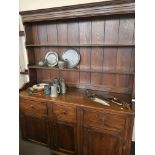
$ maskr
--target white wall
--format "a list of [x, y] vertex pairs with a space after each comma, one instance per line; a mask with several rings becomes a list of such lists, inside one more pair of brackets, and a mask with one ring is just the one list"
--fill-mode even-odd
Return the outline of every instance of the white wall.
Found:
[[33, 10], [47, 8], [49, 8], [63, 6], [78, 4], [89, 3], [94, 2], [107, 1], [111, 1], [109, 0], [19, 0], [20, 6], [19, 4], [20, 11]]

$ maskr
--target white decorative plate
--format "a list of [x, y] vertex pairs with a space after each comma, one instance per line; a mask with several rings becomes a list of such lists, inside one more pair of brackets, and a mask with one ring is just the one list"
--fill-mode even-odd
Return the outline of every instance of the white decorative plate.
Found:
[[58, 56], [56, 52], [48, 52], [45, 57], [45, 61], [46, 59], [47, 64], [49, 67], [53, 67], [53, 66], [57, 65], [58, 61]]
[[62, 57], [63, 60], [67, 60], [67, 64], [68, 62], [67, 66], [68, 68], [72, 68], [76, 66], [79, 62], [80, 60], [80, 55], [78, 51], [77, 53], [77, 51], [73, 49], [68, 49], [70, 50], [65, 51], [62, 56]]

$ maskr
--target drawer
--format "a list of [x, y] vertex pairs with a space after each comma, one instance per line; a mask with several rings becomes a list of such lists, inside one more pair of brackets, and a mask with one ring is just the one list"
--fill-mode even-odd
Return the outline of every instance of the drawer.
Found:
[[76, 120], [76, 108], [72, 106], [66, 106], [58, 104], [54, 104], [53, 107], [53, 112], [57, 119], [58, 120], [60, 120], [70, 122], [75, 122]]
[[96, 127], [106, 128], [109, 129], [120, 130], [124, 129], [125, 125], [125, 117], [114, 114], [105, 113], [94, 111], [96, 112], [92, 111], [85, 111], [84, 114], [84, 124], [89, 125]]
[[36, 101], [30, 100], [28, 100], [20, 99], [20, 105], [19, 103], [20, 110], [25, 111], [26, 111], [39, 114], [47, 114], [47, 107], [45, 103], [43, 102]]

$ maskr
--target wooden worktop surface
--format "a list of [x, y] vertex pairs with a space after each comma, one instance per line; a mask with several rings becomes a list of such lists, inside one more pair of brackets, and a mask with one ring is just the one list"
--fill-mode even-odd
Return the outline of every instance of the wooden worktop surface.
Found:
[[[122, 106], [119, 106], [111, 102], [110, 103], [109, 102], [110, 106], [106, 106], [99, 103], [93, 101], [85, 95], [85, 91], [84, 89], [70, 88], [68, 90], [67, 88], [67, 93], [64, 95], [62, 95], [62, 94], [55, 98], [50, 97], [49, 95], [44, 95], [44, 93], [42, 92], [38, 95], [29, 95], [28, 91], [26, 90], [21, 91], [19, 95], [20, 97], [21, 98], [35, 100], [41, 101], [52, 102], [66, 104], [71, 104], [82, 107], [89, 107], [89, 108], [102, 110], [110, 112], [110, 111], [117, 112], [121, 113], [134, 114], [134, 111], [129, 109], [125, 108], [122, 109]], [[119, 99], [130, 103], [131, 99], [128, 95], [124, 94], [120, 94], [104, 92], [98, 92], [100, 91], [94, 93], [98, 95], [98, 96], [107, 97], [111, 96], [115, 96]]]

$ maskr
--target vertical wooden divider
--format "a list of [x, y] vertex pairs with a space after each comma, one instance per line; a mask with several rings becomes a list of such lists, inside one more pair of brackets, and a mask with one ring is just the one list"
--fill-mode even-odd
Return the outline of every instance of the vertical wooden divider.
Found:
[[[68, 36], [67, 34], [68, 38], [68, 45], [75, 45], [73, 44], [79, 45], [79, 27], [78, 20], [76, 19], [68, 22]], [[73, 84], [78, 85], [79, 83], [79, 72], [75, 71], [70, 72], [69, 70], [68, 74], [69, 82], [71, 83], [75, 83]], [[79, 48], [80, 47], [73, 47], [75, 48], [71, 47], [76, 50], [80, 53]], [[78, 67], [79, 69], [79, 64], [75, 67]]]
[[[38, 28], [38, 24], [34, 23], [32, 25], [32, 30], [33, 44], [39, 44]], [[33, 48], [35, 57], [34, 61], [35, 60], [34, 64], [37, 64], [40, 59], [41, 61], [42, 56], [40, 50], [40, 48], [37, 47]], [[39, 73], [43, 71], [41, 70], [36, 70], [37, 78], [38, 81], [41, 81], [42, 80], [42, 76], [40, 75], [43, 75]]]
[[[47, 23], [47, 30], [48, 44], [56, 44], [57, 46], [58, 42], [58, 38], [57, 29], [57, 24], [55, 23], [49, 22], [51, 23]], [[59, 77], [59, 71], [57, 70], [50, 70], [48, 71], [50, 76], [49, 81], [51, 82], [53, 78]], [[58, 47], [49, 47], [47, 48], [48, 50], [46, 51], [50, 52], [48, 51], [55, 52], [59, 55], [57, 56], [61, 55], [59, 54], [59, 50]]]
[[120, 47], [122, 48], [118, 48], [117, 59], [117, 65], [116, 70], [119, 71], [123, 71], [130, 72], [130, 66], [131, 60], [132, 48], [130, 47], [126, 47], [128, 48]]
[[[62, 45], [68, 45], [68, 36], [67, 38], [68, 29], [67, 22], [66, 22], [61, 21], [57, 23], [57, 29], [58, 41], [58, 45], [64, 44]], [[68, 72], [66, 71], [62, 71], [60, 70], [59, 72], [59, 76], [63, 78], [68, 82]], [[69, 48], [65, 47], [59, 47], [58, 50], [60, 60], [62, 57], [63, 52], [64, 52]]]
[[[39, 24], [37, 29], [38, 31], [38, 37], [39, 43], [40, 45], [44, 45], [45, 43], [45, 46], [48, 42], [47, 31], [47, 24], [45, 23], [43, 24]], [[50, 75], [48, 70], [44, 70], [40, 69], [37, 71], [39, 73], [36, 75], [40, 76], [41, 80], [39, 81], [45, 82], [49, 81]], [[45, 47], [40, 47], [38, 52], [37, 53], [37, 54], [40, 53], [39, 58], [40, 56], [40, 60], [43, 60], [44, 59], [47, 52], [47, 48]]]
[[[28, 49], [27, 47], [27, 52], [29, 60], [28, 58], [28, 65], [34, 65], [35, 63], [35, 56], [34, 49], [30, 47]], [[32, 84], [35, 84], [37, 81], [37, 74], [36, 70], [30, 69], [29, 67], [29, 79]]]
[[[127, 18], [129, 19], [120, 18], [119, 31], [118, 43], [121, 44], [129, 44], [133, 43], [134, 35], [134, 19], [129, 17]], [[121, 71], [123, 71], [130, 72], [132, 55], [133, 51], [131, 47], [121, 48], [123, 47], [119, 48], [118, 47], [117, 60], [116, 70]], [[129, 87], [132, 77], [129, 75], [117, 75], [116, 78], [116, 87], [120, 88], [125, 88]]]
[[117, 17], [115, 20], [114, 16], [112, 19], [112, 17], [110, 18], [105, 19], [105, 37], [104, 44], [118, 44], [118, 38], [119, 24], [119, 20]]
[[[80, 44], [91, 44], [91, 34], [92, 28], [90, 19], [89, 21], [82, 20], [79, 22], [79, 26], [80, 40]], [[86, 69], [90, 70], [91, 66], [91, 48], [89, 47], [80, 47], [80, 52], [81, 58], [80, 65], [80, 69]], [[89, 85], [90, 85], [91, 80], [90, 77], [90, 72], [80, 72], [80, 84]]]
[[25, 23], [25, 33], [26, 35], [25, 36], [26, 44], [33, 44], [33, 37], [32, 33], [33, 35], [32, 30], [32, 24], [27, 23], [26, 25]]
[[135, 48], [132, 48], [131, 58], [130, 67], [130, 72], [135, 72]]
[[34, 23], [33, 25], [32, 23], [32, 34], [33, 40], [33, 44], [39, 44], [38, 30], [38, 24]]
[[[26, 39], [26, 44], [32, 44], [34, 43], [33, 36], [32, 24], [27, 23], [26, 25], [25, 23], [25, 31], [26, 37], [25, 35]], [[35, 63], [35, 53], [33, 48], [29, 47], [29, 48], [27, 47], [28, 62], [28, 65], [34, 65]], [[29, 69], [29, 79], [32, 84], [33, 84], [37, 82], [37, 75], [36, 70]]]
[[[102, 47], [94, 47], [92, 48], [91, 57], [91, 70], [97, 71], [101, 71], [101, 73], [93, 72], [91, 72], [91, 83], [94, 85], [102, 85], [103, 75], [102, 70], [103, 72], [103, 62], [104, 52], [104, 48]], [[92, 21], [92, 44], [101, 44], [101, 46], [104, 42], [105, 32], [105, 21], [101, 18], [93, 20]]]
[[[105, 20], [105, 35], [104, 44], [118, 44], [118, 35], [119, 25], [119, 21], [118, 17], [116, 20], [114, 17], [110, 17]], [[117, 55], [117, 47], [105, 47], [104, 50], [104, 54], [103, 67], [103, 71], [111, 71], [115, 72], [116, 71]], [[116, 74], [105, 74], [104, 72], [103, 80], [103, 84], [104, 86], [112, 89], [113, 88], [116, 86]]]
[[131, 44], [133, 43], [134, 29], [134, 19], [132, 18], [126, 18], [128, 19], [121, 18], [120, 21], [119, 34], [119, 38], [118, 42], [121, 44]]
[[[97, 20], [93, 20], [92, 23], [92, 44], [100, 44], [102, 45], [104, 41], [104, 20], [99, 19]], [[97, 71], [102, 71], [103, 69], [103, 56], [104, 56], [103, 52], [104, 52], [102, 47], [94, 47], [92, 48], [91, 57], [91, 69]]]

